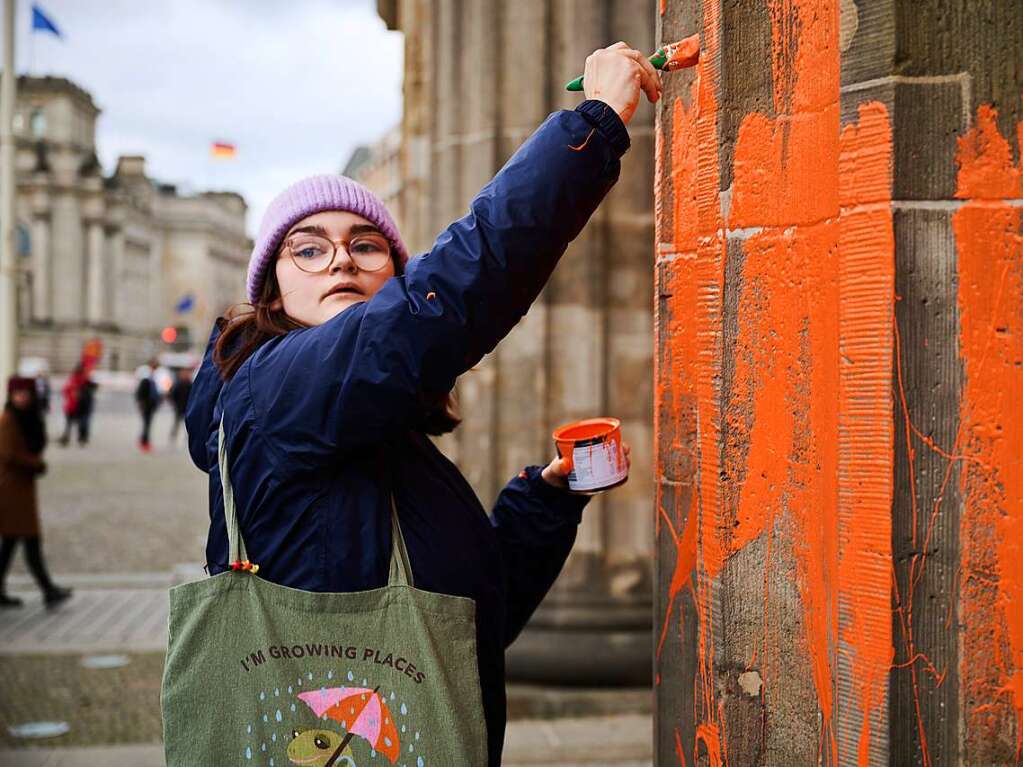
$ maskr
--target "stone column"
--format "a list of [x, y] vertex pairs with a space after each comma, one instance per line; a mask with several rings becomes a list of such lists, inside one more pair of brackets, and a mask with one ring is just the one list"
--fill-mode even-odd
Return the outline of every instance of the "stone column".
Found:
[[962, 0], [773, 0], [735, 3], [718, 0], [668, 0], [662, 4], [661, 39], [701, 33], [701, 62], [695, 71], [671, 75], [658, 119], [656, 389], [658, 509], [656, 747], [660, 763], [879, 765], [1008, 764], [1018, 760], [1023, 718], [1023, 579], [1018, 575], [1023, 525], [1023, 422], [1014, 403], [1023, 396], [1023, 244], [1020, 238], [1023, 4]]
[[107, 281], [111, 278], [107, 261], [103, 225], [101, 220], [92, 218], [85, 221], [87, 252], [87, 288], [86, 317], [89, 324], [94, 325], [103, 324], [107, 319], [107, 309], [105, 299]]
[[[458, 383], [464, 422], [454, 437], [439, 441], [470, 480], [485, 506], [491, 505], [501, 487], [526, 464], [548, 462], [554, 453], [550, 433], [559, 423], [605, 413], [622, 416], [634, 452], [633, 476], [628, 485], [591, 503], [563, 577], [508, 655], [509, 676], [522, 679], [601, 684], [649, 680], [650, 531], [651, 527], [650, 432], [651, 389], [638, 372], [650, 367], [652, 228], [650, 178], [653, 146], [647, 105], [633, 124], [634, 147], [623, 163], [622, 192], [603, 206], [568, 252], [541, 297], [498, 349]], [[411, 158], [416, 137], [431, 136], [427, 226], [431, 240], [447, 224], [464, 214], [469, 200], [553, 108], [574, 108], [581, 96], [564, 92], [564, 83], [580, 72], [588, 53], [623, 36], [642, 48], [653, 48], [654, 3], [601, 0], [529, 0], [513, 3], [432, 0], [427, 11], [410, 0], [403, 0], [398, 20], [407, 36], [407, 59], [426, 69], [406, 81], [405, 154]], [[405, 205], [406, 220], [416, 220], [417, 212]]]
[[52, 318], [52, 296], [53, 292], [52, 271], [52, 255], [50, 247], [50, 232], [51, 224], [48, 216], [35, 211], [32, 219], [31, 232], [32, 241], [33, 293], [33, 322], [49, 322]]

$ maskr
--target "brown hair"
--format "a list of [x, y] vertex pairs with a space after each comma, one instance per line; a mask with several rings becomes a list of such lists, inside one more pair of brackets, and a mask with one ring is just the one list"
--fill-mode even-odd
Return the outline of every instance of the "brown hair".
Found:
[[[269, 268], [258, 299], [255, 304], [238, 304], [230, 308], [223, 318], [219, 319], [221, 332], [215, 343], [213, 361], [225, 381], [231, 379], [248, 357], [270, 339], [308, 326], [295, 320], [285, 313], [280, 301], [280, 290], [274, 268]], [[422, 401], [423, 417], [417, 429], [436, 436], [453, 431], [461, 422], [454, 394], [450, 392], [439, 396], [429, 397], [424, 395]], [[395, 272], [400, 275], [403, 271], [394, 253]]]

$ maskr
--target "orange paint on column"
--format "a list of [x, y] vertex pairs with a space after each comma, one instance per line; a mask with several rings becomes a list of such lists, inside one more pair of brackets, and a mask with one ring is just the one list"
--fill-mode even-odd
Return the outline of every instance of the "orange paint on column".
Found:
[[[692, 423], [692, 431], [676, 430], [676, 438], [693, 442], [690, 505], [670, 528], [676, 556], [657, 652], [665, 645], [673, 603], [686, 588], [693, 589], [699, 626], [695, 748], [712, 764], [727, 758], [714, 662], [715, 622], [712, 588], [730, 558], [771, 529], [785, 537], [793, 554], [805, 646], [820, 708], [823, 762], [837, 765], [835, 662], [840, 639], [853, 659], [860, 727], [858, 761], [864, 765], [870, 750], [872, 717], [883, 710], [891, 654], [890, 516], [892, 449], [891, 365], [894, 258], [890, 203], [891, 132], [885, 107], [872, 102], [861, 110], [859, 123], [840, 132], [839, 105], [838, 9], [836, 0], [770, 0], [775, 117], [752, 113], [743, 118], [736, 141], [730, 217], [721, 215], [717, 109], [719, 2], [704, 0], [703, 54], [687, 105], [675, 100], [670, 148], [674, 256], [662, 264], [671, 313], [657, 371], [659, 424]], [[728, 410], [722, 414], [725, 229], [752, 229], [744, 243], [737, 322]], [[770, 670], [761, 667], [768, 702], [772, 697]], [[840, 365], [840, 351], [857, 364]], [[845, 574], [839, 576], [839, 537]], [[727, 441], [722, 445], [723, 419], [727, 421]]]
[[872, 716], [883, 712], [889, 673], [894, 655], [892, 639], [892, 483], [894, 436], [892, 399], [895, 251], [891, 203], [892, 134], [887, 109], [880, 103], [861, 104], [858, 124], [843, 128], [840, 145], [840, 201], [842, 208], [839, 226], [841, 357], [839, 400], [840, 419], [839, 494], [839, 642], [850, 668], [850, 680], [858, 699], [849, 702], [849, 713], [861, 719], [856, 747], [858, 766], [881, 763], [886, 755], [878, 751], [871, 760]]
[[771, 4], [774, 99], [777, 118], [751, 114], [742, 121], [736, 148], [730, 228], [762, 228], [746, 242], [738, 332], [740, 347], [758, 351], [746, 366], [736, 363], [735, 396], [752, 400], [753, 415], [744, 484], [739, 490], [739, 544], [751, 538], [773, 518], [782, 514], [794, 553], [805, 640], [823, 723], [822, 743], [827, 745], [827, 763], [835, 763], [833, 659], [837, 643], [837, 610], [839, 318], [839, 110], [837, 4], [828, 0], [775, 0]]
[[[960, 410], [961, 420], [959, 445], [966, 455], [961, 474], [963, 501], [961, 527], [962, 563], [960, 615], [963, 626], [960, 668], [968, 743], [1004, 740], [1011, 726], [1015, 728], [1015, 754], [1018, 762], [1023, 740], [1023, 427], [1023, 246], [1020, 208], [1006, 201], [1023, 196], [1020, 168], [1013, 165], [1008, 141], [998, 131], [995, 111], [986, 105], [978, 110], [976, 127], [959, 140], [957, 159], [959, 166], [957, 197], [968, 200], [953, 218], [959, 269], [960, 350], [965, 374]], [[1023, 122], [1017, 131], [1023, 138]]]

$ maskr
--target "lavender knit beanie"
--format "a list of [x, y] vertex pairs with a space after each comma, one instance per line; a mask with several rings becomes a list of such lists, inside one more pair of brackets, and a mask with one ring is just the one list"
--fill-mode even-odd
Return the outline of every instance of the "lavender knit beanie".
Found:
[[361, 216], [378, 226], [393, 248], [403, 269], [408, 259], [408, 253], [392, 218], [381, 200], [368, 189], [350, 178], [338, 175], [319, 175], [305, 178], [288, 187], [271, 202], [263, 217], [249, 264], [247, 278], [247, 291], [249, 302], [254, 303], [259, 297], [268, 270], [286, 233], [298, 221], [315, 213], [332, 210], [348, 211]]

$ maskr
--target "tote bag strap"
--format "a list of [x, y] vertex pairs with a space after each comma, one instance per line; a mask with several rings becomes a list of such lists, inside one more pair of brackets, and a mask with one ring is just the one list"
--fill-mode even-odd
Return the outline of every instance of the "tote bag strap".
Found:
[[[229, 545], [229, 563], [248, 559], [247, 553], [241, 531], [234, 499], [233, 489], [229, 475], [226, 441], [222, 417], [219, 425], [218, 440], [218, 460], [223, 492], [225, 521]], [[388, 585], [414, 586], [410, 562], [398, 519], [396, 504], [393, 493], [388, 488], [391, 510], [392, 534], [392, 543], [389, 567]]]
[[396, 504], [393, 492], [389, 492], [391, 507], [392, 533], [392, 547], [388, 583], [389, 587], [396, 585], [414, 587], [414, 582], [408, 553], [398, 519]]
[[229, 563], [248, 559], [246, 548], [242, 537], [235, 504], [232, 485], [229, 478], [227, 450], [222, 416], [219, 426], [218, 441], [218, 460], [223, 493], [225, 521], [229, 545]]

